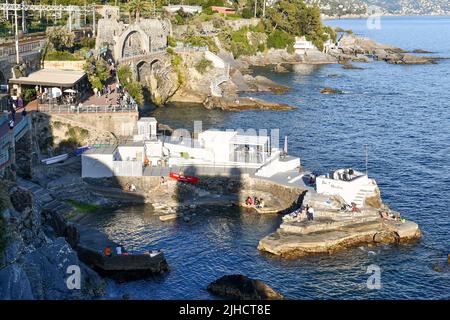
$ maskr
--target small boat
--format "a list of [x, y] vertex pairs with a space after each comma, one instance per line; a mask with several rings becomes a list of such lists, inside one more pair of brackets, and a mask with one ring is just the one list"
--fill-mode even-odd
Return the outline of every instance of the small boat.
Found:
[[92, 148], [90, 147], [92, 146], [85, 146], [77, 148], [74, 152], [74, 154], [78, 156], [79, 155], [80, 155], [86, 151]]
[[170, 178], [183, 182], [190, 183], [196, 183], [200, 180], [197, 177], [193, 176], [185, 175], [172, 172], [170, 172], [169, 175]]
[[53, 157], [41, 160], [42, 163], [44, 163], [48, 165], [64, 161], [68, 158], [68, 154], [63, 154]]

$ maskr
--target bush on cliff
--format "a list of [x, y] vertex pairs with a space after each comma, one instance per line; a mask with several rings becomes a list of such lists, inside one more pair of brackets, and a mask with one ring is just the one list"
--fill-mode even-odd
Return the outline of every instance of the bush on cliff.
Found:
[[138, 105], [143, 105], [144, 101], [143, 91], [141, 83], [134, 81], [131, 69], [128, 65], [120, 65], [117, 71], [117, 74], [119, 81], [123, 87], [127, 89], [128, 92]]
[[201, 74], [203, 74], [212, 66], [212, 62], [210, 60], [203, 58], [195, 65], [195, 69]]
[[268, 35], [267, 42], [267, 48], [283, 49], [293, 44], [294, 42], [294, 37], [286, 32], [287, 31], [279, 30], [276, 29]]

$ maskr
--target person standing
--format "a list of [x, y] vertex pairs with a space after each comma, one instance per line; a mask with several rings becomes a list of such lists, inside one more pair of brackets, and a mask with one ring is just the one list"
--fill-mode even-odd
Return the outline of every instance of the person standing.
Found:
[[14, 104], [11, 104], [10, 107], [11, 118], [14, 122], [15, 121], [15, 117], [16, 111]]
[[14, 129], [14, 121], [12, 118], [9, 122], [9, 129], [12, 130]]
[[311, 207], [309, 207], [307, 211], [307, 215], [308, 221], [313, 221], [314, 217], [314, 209]]
[[17, 101], [17, 106], [18, 108], [22, 108], [24, 105], [23, 104], [23, 100], [20, 96]]

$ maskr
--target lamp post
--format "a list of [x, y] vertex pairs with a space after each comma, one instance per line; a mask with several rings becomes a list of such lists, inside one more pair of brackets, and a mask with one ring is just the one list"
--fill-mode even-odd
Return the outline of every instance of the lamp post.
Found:
[[19, 51], [19, 43], [18, 26], [17, 7], [17, 0], [14, 0], [14, 10], [15, 34], [15, 40], [16, 58], [16, 62], [17, 66], [20, 62]]

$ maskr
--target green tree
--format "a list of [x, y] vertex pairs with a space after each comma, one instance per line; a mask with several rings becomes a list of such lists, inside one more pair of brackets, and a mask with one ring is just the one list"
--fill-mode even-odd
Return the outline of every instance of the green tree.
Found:
[[265, 22], [268, 29], [272, 29], [271, 33], [275, 32], [272, 30], [280, 30], [294, 36], [304, 36], [315, 44], [317, 48], [321, 50], [323, 46], [323, 42], [329, 38], [333, 38], [333, 33], [323, 25], [320, 16], [320, 9], [316, 6], [306, 6], [303, 0], [280, 0], [274, 5], [267, 9]]
[[126, 7], [127, 11], [131, 13], [132, 16], [134, 16], [136, 22], [139, 23], [141, 15], [144, 13], [151, 11], [152, 7], [151, 3], [145, 0], [131, 0], [127, 3]]
[[69, 48], [73, 47], [74, 43], [74, 34], [64, 27], [48, 27], [46, 31], [46, 36], [49, 43], [56, 51], [62, 51], [68, 48]]
[[97, 88], [99, 90], [103, 89], [104, 84], [110, 77], [108, 65], [106, 61], [101, 58], [97, 59], [91, 57], [85, 62], [83, 69], [87, 73], [89, 82], [93, 88]]

